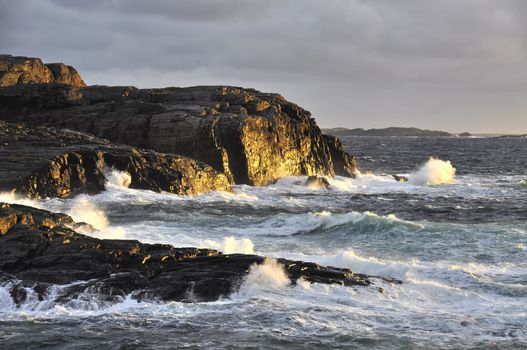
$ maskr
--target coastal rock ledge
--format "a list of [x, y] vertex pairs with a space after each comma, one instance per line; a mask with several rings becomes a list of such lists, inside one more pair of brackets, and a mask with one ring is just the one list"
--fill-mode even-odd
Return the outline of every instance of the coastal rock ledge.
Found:
[[168, 154], [122, 145], [117, 145], [84, 133], [39, 126], [29, 127], [25, 124], [0, 121], [0, 191], [14, 191], [30, 198], [69, 197], [79, 193], [95, 194], [105, 189], [105, 184], [115, 171], [123, 172], [124, 181], [115, 185], [125, 185], [131, 188], [152, 190], [158, 192], [164, 191], [180, 195], [191, 195], [213, 191], [231, 191], [231, 185], [226, 176], [207, 165], [189, 158], [172, 154]]
[[42, 62], [38, 59], [3, 55], [0, 59], [0, 72], [4, 77], [18, 74], [20, 62], [24, 62], [24, 74], [12, 79], [0, 86], [0, 120], [21, 121], [86, 132], [113, 142], [168, 153], [180, 154], [203, 162], [226, 175], [232, 183], [262, 186], [273, 182], [281, 177], [293, 175], [355, 176], [355, 163], [353, 157], [344, 152], [343, 146], [337, 138], [323, 134], [309, 112], [277, 94], [260, 92], [256, 90], [229, 86], [201, 86], [182, 88], [140, 89], [128, 86], [84, 86], [78, 83], [78, 79], [36, 79], [24, 77], [36, 76]]
[[[243, 254], [223, 254], [215, 250], [194, 248], [178, 248], [164, 244], [145, 244], [132, 240], [102, 240], [81, 234], [75, 231], [90, 229], [89, 225], [74, 222], [69, 216], [20, 205], [0, 203], [0, 283], [9, 288], [14, 304], [21, 304], [31, 297], [64, 303], [96, 296], [102, 302], [116, 302], [128, 295], [137, 300], [184, 301], [213, 301], [237, 291], [252, 268], [267, 261], [266, 257]], [[277, 259], [278, 263], [283, 265], [284, 272], [293, 284], [300, 278], [312, 283], [338, 284], [348, 286], [368, 286], [373, 284], [373, 278], [389, 283], [402, 283], [398, 280], [355, 273], [348, 269], [320, 266], [314, 263]]]

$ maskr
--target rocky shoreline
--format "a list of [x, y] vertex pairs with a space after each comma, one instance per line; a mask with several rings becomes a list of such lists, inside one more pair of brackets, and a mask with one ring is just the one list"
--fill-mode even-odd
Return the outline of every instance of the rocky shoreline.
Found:
[[[230, 86], [204, 86], [185, 88], [139, 89], [132, 87], [87, 86], [74, 68], [63, 64], [43, 64], [41, 59], [0, 55], [0, 191], [14, 191], [29, 198], [71, 197], [81, 193], [95, 194], [103, 190], [110, 171], [126, 173], [128, 187], [184, 195], [193, 195], [213, 191], [231, 191], [233, 183], [264, 186], [284, 176], [307, 175], [314, 185], [328, 188], [328, 182], [323, 176], [355, 176], [355, 163], [337, 138], [323, 134], [308, 111], [278, 95]], [[94, 229], [85, 223], [76, 223], [68, 216], [20, 205], [0, 203], [0, 281], [7, 286], [15, 303], [20, 305], [32, 294], [41, 299], [53, 297], [57, 302], [79, 299], [88, 293], [96, 293], [101, 300], [114, 301], [131, 294], [136, 300], [212, 301], [235, 292], [252, 268], [269, 260], [259, 255], [225, 254], [212, 249], [184, 248], [126, 240], [102, 240], [79, 233]], [[357, 274], [348, 269], [321, 266], [307, 262], [277, 259], [292, 284], [301, 279], [314, 283], [368, 286], [376, 278], [392, 283], [402, 283], [395, 279]], [[56, 285], [61, 285], [60, 292], [49, 292]]]
[[68, 197], [81, 193], [94, 194], [104, 190], [107, 173], [113, 169], [127, 173], [130, 177], [128, 187], [159, 192], [163, 191], [181, 195], [191, 195], [213, 191], [231, 191], [231, 184], [225, 175], [216, 171], [204, 163], [185, 157], [172, 154], [166, 154], [124, 145], [113, 144], [108, 141], [83, 133], [40, 126], [29, 127], [25, 124], [0, 121], [0, 191], [13, 191], [31, 198]]
[[[51, 289], [55, 285], [66, 285], [54, 297], [56, 302], [64, 302], [94, 293], [104, 301], [117, 301], [129, 294], [136, 300], [211, 301], [227, 296], [236, 291], [253, 266], [266, 263], [267, 259], [259, 255], [236, 254], [223, 254], [213, 249], [179, 248], [164, 244], [145, 244], [131, 240], [102, 240], [81, 234], [75, 231], [91, 229], [87, 224], [74, 222], [69, 216], [20, 205], [0, 203], [0, 279], [4, 284], [10, 283], [10, 294], [18, 305], [26, 300], [29, 289], [41, 299], [49, 298]], [[339, 284], [349, 286], [370, 286], [375, 278], [391, 283], [402, 283], [395, 279], [357, 274], [348, 269], [320, 266], [316, 263], [278, 259], [291, 283], [295, 284], [300, 278], [311, 283]]]

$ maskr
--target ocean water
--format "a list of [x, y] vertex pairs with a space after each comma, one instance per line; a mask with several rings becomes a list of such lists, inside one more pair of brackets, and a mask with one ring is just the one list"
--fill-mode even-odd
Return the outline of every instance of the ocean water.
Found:
[[[306, 178], [285, 178], [267, 187], [236, 186], [235, 193], [214, 193], [193, 197], [185, 197], [128, 189], [128, 174], [109, 172], [107, 191], [95, 196], [79, 196], [72, 199], [34, 201], [15, 199], [4, 193], [0, 198], [67, 213], [100, 229], [95, 235], [104, 238], [127, 238], [185, 246], [211, 247], [226, 252], [252, 253], [303, 260], [350, 268], [357, 272], [396, 277], [405, 281], [401, 286], [375, 281], [385, 289], [383, 294], [374, 287], [348, 287], [301, 283], [292, 288], [279, 265], [271, 263], [253, 269], [236, 294], [213, 303], [175, 303], [137, 302], [129, 297], [116, 304], [104, 304], [93, 294], [74, 303], [57, 304], [49, 300], [28, 302], [19, 307], [14, 306], [4, 286], [0, 288], [0, 348], [27, 349], [56, 348], [91, 349], [172, 348], [203, 348], [220, 349], [241, 348], [266, 349], [281, 348], [300, 349], [385, 348], [389, 349], [470, 348], [525, 349], [527, 345], [527, 138], [424, 138], [348, 137], [342, 140], [350, 152], [356, 156], [362, 174], [355, 179], [338, 178], [331, 181], [332, 189], [309, 189], [296, 183]], [[406, 175], [410, 180], [404, 183], [395, 181], [390, 174]]]

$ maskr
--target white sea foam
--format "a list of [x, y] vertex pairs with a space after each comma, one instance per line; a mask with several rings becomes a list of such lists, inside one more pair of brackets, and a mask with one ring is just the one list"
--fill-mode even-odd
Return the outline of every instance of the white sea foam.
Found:
[[120, 171], [113, 168], [109, 168], [111, 169], [105, 169], [103, 173], [103, 174], [106, 179], [106, 186], [112, 186], [123, 187], [128, 188], [131, 183], [131, 176], [128, 172], [124, 171]]
[[456, 170], [449, 161], [446, 161], [434, 158], [430, 158], [417, 172], [413, 173], [409, 176], [409, 181], [412, 183], [431, 185], [451, 184], [456, 183], [455, 178]]
[[19, 282], [15, 281], [0, 284], [0, 315], [17, 318], [17, 315], [22, 315], [26, 318], [31, 317], [76, 316], [80, 315], [84, 316], [125, 310], [137, 305], [137, 301], [133, 299], [131, 294], [126, 296], [120, 297], [115, 296], [115, 300], [113, 302], [101, 300], [97, 292], [89, 290], [77, 295], [73, 299], [62, 302], [56, 302], [57, 298], [63, 293], [64, 289], [69, 288], [75, 285], [83, 284], [85, 282], [75, 282], [70, 284], [60, 285], [52, 285], [46, 289], [46, 294], [38, 295], [32, 288], [17, 286], [25, 291], [26, 299], [18, 305], [14, 301], [10, 293], [13, 286]]

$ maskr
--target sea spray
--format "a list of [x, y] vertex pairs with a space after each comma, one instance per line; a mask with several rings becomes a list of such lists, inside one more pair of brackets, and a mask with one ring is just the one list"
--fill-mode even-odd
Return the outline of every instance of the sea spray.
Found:
[[204, 245], [213, 249], [217, 249], [225, 254], [239, 253], [246, 254], [254, 254], [254, 245], [252, 241], [248, 238], [244, 238], [238, 239], [232, 236], [227, 236], [229, 237], [224, 237], [221, 243], [211, 240], [205, 240], [203, 243]]
[[120, 171], [113, 168], [109, 168], [104, 170], [103, 174], [106, 180], [105, 186], [109, 186], [126, 187], [127, 189], [131, 183], [131, 176], [128, 172], [124, 171]]
[[86, 223], [98, 230], [93, 232], [88, 231], [84, 232], [80, 227], [79, 232], [97, 237], [103, 239], [121, 239], [125, 237], [125, 232], [123, 228], [109, 225], [108, 219], [104, 211], [98, 207], [95, 203], [90, 200], [88, 196], [81, 195], [72, 200], [73, 202], [66, 214], [72, 217], [74, 221], [79, 223], [82, 222]]
[[77, 222], [83, 222], [89, 224], [95, 228], [99, 230], [106, 228], [108, 225], [108, 220], [103, 210], [99, 208], [91, 201], [87, 197], [83, 196], [78, 196], [73, 202], [71, 207], [66, 213], [73, 218]]
[[4, 202], [6, 203], [24, 205], [42, 209], [43, 207], [39, 201], [18, 195], [15, 191], [10, 191], [12, 192], [0, 192], [0, 202]]
[[431, 157], [418, 171], [414, 173], [409, 176], [409, 181], [413, 183], [431, 185], [449, 184], [456, 183], [454, 177], [456, 173], [456, 169], [451, 165], [450, 161], [445, 161]]
[[238, 296], [247, 297], [256, 296], [266, 292], [279, 290], [290, 285], [290, 281], [285, 272], [283, 266], [273, 259], [266, 259], [265, 263], [258, 265], [252, 265], [249, 270], [248, 274], [245, 278], [237, 294]]

